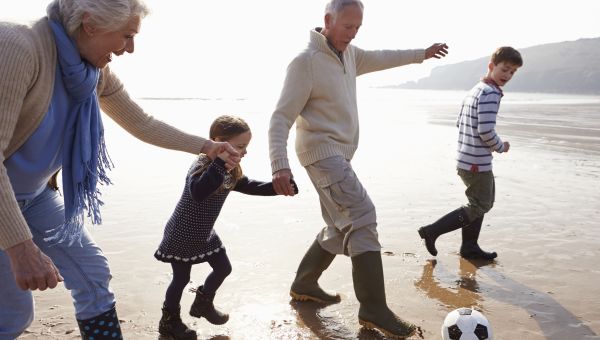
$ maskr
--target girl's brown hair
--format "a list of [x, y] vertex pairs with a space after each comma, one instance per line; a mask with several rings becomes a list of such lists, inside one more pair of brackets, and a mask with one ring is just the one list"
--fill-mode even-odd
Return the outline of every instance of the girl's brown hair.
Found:
[[[214, 120], [209, 131], [209, 138], [214, 141], [218, 138], [221, 141], [227, 141], [243, 133], [250, 131], [249, 125], [241, 118], [227, 115], [222, 115]], [[235, 184], [243, 175], [241, 164], [232, 169], [230, 173]], [[205, 170], [204, 167], [195, 172], [192, 176], [197, 174]]]

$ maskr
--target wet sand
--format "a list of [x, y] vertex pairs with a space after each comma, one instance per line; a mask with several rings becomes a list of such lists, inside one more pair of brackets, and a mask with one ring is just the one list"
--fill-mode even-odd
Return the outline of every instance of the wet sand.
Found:
[[[460, 232], [443, 235], [437, 242], [439, 254], [435, 260], [427, 252], [416, 231], [419, 226], [429, 223], [464, 203], [463, 187], [453, 168], [455, 136], [453, 106], [426, 113], [426, 121], [415, 121], [388, 111], [386, 118], [361, 121], [361, 146], [353, 164], [377, 208], [388, 304], [400, 316], [420, 326], [423, 333], [411, 339], [440, 339], [440, 327], [447, 312], [462, 306], [475, 306], [489, 319], [497, 340], [581, 340], [600, 339], [600, 271], [597, 261], [600, 251], [600, 131], [599, 105], [588, 106], [590, 120], [580, 119], [566, 125], [566, 117], [552, 123], [545, 106], [504, 106], [499, 131], [513, 146], [508, 154], [495, 156], [494, 167], [497, 189], [496, 204], [485, 219], [480, 241], [482, 248], [500, 253], [495, 263], [474, 263], [461, 259], [457, 252], [460, 245]], [[301, 193], [294, 198], [230, 196], [215, 227], [226, 245], [234, 269], [219, 291], [215, 304], [230, 315], [229, 323], [217, 327], [184, 314], [183, 320], [197, 331], [200, 339], [383, 339], [378, 334], [359, 328], [357, 319], [358, 303], [353, 293], [350, 259], [339, 255], [319, 281], [324, 288], [341, 293], [342, 303], [327, 306], [291, 302], [288, 292], [299, 261], [323, 224], [316, 195], [302, 168], [292, 165]], [[170, 267], [151, 257], [162, 235], [162, 228], [178, 198], [189, 157], [133, 143], [134, 152], [112, 154], [116, 162], [130, 163], [131, 171], [115, 169], [116, 185], [105, 193], [104, 226], [91, 230], [110, 261], [118, 310], [126, 339], [158, 339], [157, 327], [164, 293], [170, 279]], [[47, 292], [36, 292], [36, 319], [22, 339], [73, 339], [79, 338], [69, 294], [62, 287]], [[244, 162], [252, 178], [269, 179], [265, 131], [256, 134], [253, 148]], [[193, 268], [191, 287], [201, 284], [208, 271], [208, 264]], [[186, 290], [181, 307], [187, 313], [194, 295]], [[250, 117], [250, 127], [266, 117]], [[142, 157], [150, 149], [155, 155], [151, 161]], [[157, 171], [152, 162], [169, 163]], [[414, 147], [415, 136], [419, 137], [420, 147]]]

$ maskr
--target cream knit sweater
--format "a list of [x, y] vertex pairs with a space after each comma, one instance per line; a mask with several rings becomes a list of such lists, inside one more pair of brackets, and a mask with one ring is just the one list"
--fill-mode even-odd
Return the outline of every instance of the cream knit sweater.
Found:
[[356, 95], [356, 77], [363, 74], [413, 63], [421, 63], [425, 56], [425, 50], [390, 50], [366, 51], [351, 45], [343, 52], [343, 64], [330, 48], [325, 37], [316, 30], [311, 30], [309, 46], [289, 64], [281, 95], [270, 121], [269, 140], [271, 166], [273, 172], [290, 167], [287, 152], [287, 143], [290, 128], [296, 122], [296, 139], [295, 148], [301, 165], [305, 166], [329, 157], [339, 155], [351, 160], [358, 146], [359, 136], [359, 122]]
[[[31, 233], [19, 208], [3, 161], [8, 158], [24, 143], [40, 124], [48, 108], [52, 96], [57, 59], [54, 37], [45, 17], [29, 26], [6, 23], [0, 23], [0, 249], [5, 249], [32, 238]], [[142, 141], [165, 148], [198, 154], [205, 143], [205, 139], [187, 134], [160, 121], [147, 114], [131, 100], [120, 80], [106, 68], [102, 70], [97, 91], [102, 111], [127, 131]]]

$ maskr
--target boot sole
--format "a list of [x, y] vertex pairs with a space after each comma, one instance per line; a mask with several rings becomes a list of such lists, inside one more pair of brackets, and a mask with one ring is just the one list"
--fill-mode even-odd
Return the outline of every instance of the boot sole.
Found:
[[197, 340], [198, 338], [197, 334], [191, 335], [189, 337], [183, 338], [178, 338], [170, 332], [160, 331], [159, 329], [159, 335], [162, 337], [168, 337], [168, 339], [182, 339]]
[[196, 318], [200, 319], [203, 318], [208, 322], [214, 325], [222, 325], [228, 322], [229, 318], [229, 316], [226, 317], [224, 321], [220, 322], [215, 322], [208, 319], [203, 315], [199, 314], [193, 313], [190, 311], [189, 315]]
[[369, 321], [359, 319], [359, 324], [369, 330], [374, 330], [378, 331], [382, 333], [387, 337], [391, 339], [402, 340], [404, 340], [412, 336], [416, 333], [416, 328], [407, 335], [400, 335], [394, 334], [383, 328]]
[[472, 260], [492, 261], [493, 261], [498, 257], [497, 254], [495, 256], [485, 257], [480, 255], [468, 254], [464, 254], [460, 253], [460, 256], [465, 259]]
[[217, 321], [212, 321], [207, 319], [203, 316], [199, 316], [193, 315], [190, 313], [191, 316], [199, 319], [203, 318], [208, 322], [211, 324], [216, 325], [222, 325], [228, 322], [229, 318], [221, 322]]
[[337, 299], [333, 300], [324, 300], [310, 295], [300, 294], [290, 291], [290, 295], [292, 298], [294, 300], [302, 302], [311, 301], [324, 304], [335, 303], [340, 302], [342, 298], [338, 295], [336, 295]]

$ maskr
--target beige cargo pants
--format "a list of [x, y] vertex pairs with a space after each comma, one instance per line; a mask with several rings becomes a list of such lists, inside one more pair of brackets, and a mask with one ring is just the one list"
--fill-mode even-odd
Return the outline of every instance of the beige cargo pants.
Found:
[[340, 156], [335, 156], [314, 163], [305, 167], [311, 180], [319, 195], [322, 215], [326, 225], [316, 237], [322, 248], [331, 253], [348, 255], [352, 257], [368, 251], [380, 251], [381, 247], [378, 238], [375, 206], [357, 177], [349, 161]]

